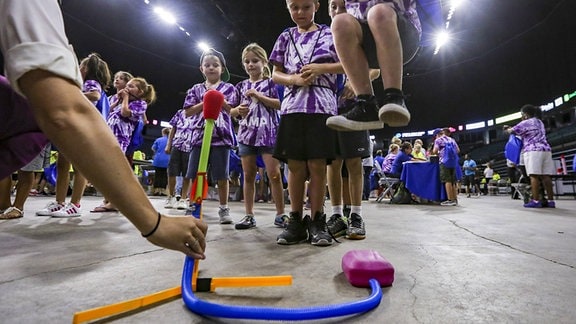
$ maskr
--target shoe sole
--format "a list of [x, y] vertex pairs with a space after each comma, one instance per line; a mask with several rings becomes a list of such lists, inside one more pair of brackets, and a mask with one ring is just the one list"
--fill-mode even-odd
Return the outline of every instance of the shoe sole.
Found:
[[283, 239], [277, 239], [277, 244], [282, 245], [293, 245], [306, 242], [309, 240], [307, 239], [301, 240], [299, 241], [289, 242]]
[[344, 117], [340, 116], [331, 116], [326, 121], [326, 125], [332, 129], [339, 131], [354, 131], [373, 130], [380, 129], [384, 128], [384, 124], [382, 122], [378, 121], [362, 122], [350, 120]]
[[220, 221], [220, 224], [232, 224], [233, 222], [231, 219], [230, 221], [224, 220], [225, 221]]
[[56, 218], [71, 218], [83, 216], [81, 214], [79, 215], [51, 215], [51, 217]]
[[239, 226], [235, 225], [235, 229], [239, 230], [243, 230], [253, 228], [257, 227], [255, 226], [257, 225], [247, 226]]
[[380, 108], [379, 113], [379, 118], [382, 123], [390, 126], [391, 127], [400, 127], [407, 126], [410, 121], [411, 116], [408, 110], [398, 105], [394, 104], [386, 104]]
[[332, 233], [332, 237], [333, 236], [336, 238], [341, 237], [346, 235], [346, 231], [345, 229], [338, 232], [334, 233]]
[[361, 240], [365, 239], [366, 236], [365, 235], [357, 234], [347, 234], [346, 237], [347, 239], [354, 240]]
[[329, 241], [325, 239], [322, 239], [316, 242], [311, 242], [311, 245], [316, 246], [330, 246], [334, 243], [331, 241]]

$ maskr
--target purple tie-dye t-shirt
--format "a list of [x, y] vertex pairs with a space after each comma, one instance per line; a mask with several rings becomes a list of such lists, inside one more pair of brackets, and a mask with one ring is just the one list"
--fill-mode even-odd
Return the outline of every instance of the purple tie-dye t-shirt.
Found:
[[416, 8], [416, 0], [345, 0], [345, 6], [348, 14], [352, 15], [360, 21], [365, 22], [367, 21], [368, 11], [374, 6], [381, 3], [391, 3], [397, 12], [407, 18], [416, 28], [419, 34], [423, 32]]
[[172, 118], [168, 123], [175, 129], [174, 136], [172, 140], [172, 147], [176, 148], [183, 152], [190, 152], [192, 148], [192, 124], [193, 116], [187, 117], [184, 109], [180, 109]]
[[[85, 80], [83, 84], [82, 90], [84, 93], [91, 92], [97, 92], [101, 93], [102, 92], [102, 88], [99, 82], [95, 80]], [[97, 104], [97, 101], [93, 101], [92, 104], [95, 105]]]
[[[338, 62], [331, 31], [327, 26], [318, 25], [318, 29], [310, 32], [300, 33], [297, 27], [289, 28], [280, 34], [270, 55], [270, 61], [273, 65], [281, 67], [286, 74], [298, 74], [303, 66], [312, 63], [331, 63]], [[337, 115], [336, 88], [336, 74], [324, 74], [319, 76], [313, 85], [305, 87], [295, 86], [284, 86], [284, 96], [281, 106], [281, 114], [301, 113]]]
[[128, 108], [129, 108], [132, 114], [128, 117], [123, 117], [121, 114], [121, 104], [119, 104], [109, 113], [107, 123], [116, 137], [123, 152], [125, 152], [131, 141], [133, 133], [136, 128], [139, 121], [145, 113], [147, 108], [147, 103], [143, 100], [135, 100], [129, 102]]
[[439, 161], [444, 161], [445, 147], [447, 142], [451, 142], [450, 141], [454, 143], [458, 151], [459, 149], [458, 145], [454, 139], [448, 136], [444, 135], [443, 135], [439, 137], [434, 141], [434, 149], [438, 151]]
[[238, 133], [238, 142], [247, 145], [262, 147], [270, 147], [274, 146], [276, 139], [277, 129], [279, 125], [279, 117], [277, 109], [267, 107], [260, 101], [254, 101], [244, 94], [250, 89], [254, 89], [266, 96], [272, 98], [278, 98], [274, 82], [270, 79], [263, 79], [253, 83], [249, 80], [244, 80], [236, 85], [241, 98], [240, 103], [248, 105], [250, 109], [246, 117], [240, 119]]
[[[223, 109], [216, 120], [211, 143], [212, 146], [236, 146], [235, 136], [230, 114]], [[188, 90], [183, 106], [185, 108], [193, 106], [202, 102], [205, 93], [209, 90], [204, 83], [198, 83]], [[192, 117], [192, 140], [191, 142], [193, 147], [201, 147], [204, 131], [205, 121], [202, 112]], [[239, 95], [237, 90], [232, 84], [221, 81], [215, 89], [223, 94], [226, 102], [233, 107], [239, 105]]]
[[519, 135], [522, 138], [523, 144], [522, 152], [534, 151], [551, 151], [551, 147], [547, 141], [545, 127], [543, 123], [540, 119], [534, 117], [522, 121], [512, 128], [515, 134]]

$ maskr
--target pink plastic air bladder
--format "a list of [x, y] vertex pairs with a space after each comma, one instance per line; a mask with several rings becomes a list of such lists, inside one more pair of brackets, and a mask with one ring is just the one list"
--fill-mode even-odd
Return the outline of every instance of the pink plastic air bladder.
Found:
[[342, 257], [342, 269], [347, 279], [353, 286], [360, 287], [370, 287], [369, 279], [376, 279], [382, 287], [391, 286], [394, 280], [394, 268], [391, 263], [374, 250], [350, 250]]

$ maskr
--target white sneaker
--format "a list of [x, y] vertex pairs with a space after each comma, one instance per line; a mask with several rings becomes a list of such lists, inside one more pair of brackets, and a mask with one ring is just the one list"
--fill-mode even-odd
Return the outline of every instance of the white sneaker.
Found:
[[232, 224], [233, 222], [233, 220], [229, 212], [229, 208], [220, 208], [219, 207], [218, 216], [219, 214], [220, 224]]
[[59, 218], [78, 217], [82, 215], [81, 207], [77, 206], [72, 203], [67, 203], [66, 206], [57, 211], [53, 212], [51, 215], [52, 217]]
[[170, 209], [174, 208], [177, 201], [175, 197], [168, 197], [166, 200], [164, 207], [165, 208]]
[[58, 211], [66, 206], [55, 201], [53, 201], [48, 204], [42, 209], [36, 212], [36, 216], [52, 216], [52, 213]]
[[188, 208], [189, 204], [189, 203], [188, 199], [179, 199], [175, 204], [173, 208], [175, 208], [179, 210], [186, 210]]

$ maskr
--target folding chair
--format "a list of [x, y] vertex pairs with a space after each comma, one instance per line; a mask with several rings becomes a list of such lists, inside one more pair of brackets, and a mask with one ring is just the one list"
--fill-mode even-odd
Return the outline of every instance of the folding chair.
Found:
[[512, 197], [513, 199], [518, 198], [526, 202], [529, 198], [530, 194], [530, 188], [529, 184], [526, 183], [524, 174], [522, 174], [519, 179], [517, 183], [512, 183], [510, 186], [514, 188], [514, 194]]
[[391, 177], [388, 176], [383, 173], [380, 173], [379, 186], [379, 194], [376, 200], [376, 202], [380, 202], [389, 194], [390, 198], [394, 195], [395, 189], [400, 180], [399, 178], [395, 178]]

